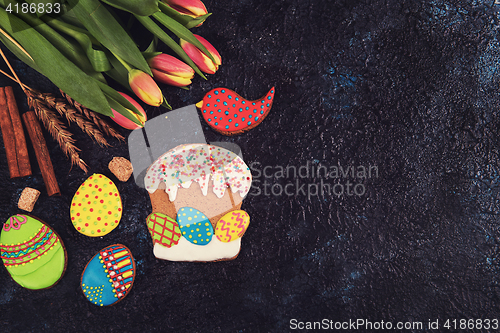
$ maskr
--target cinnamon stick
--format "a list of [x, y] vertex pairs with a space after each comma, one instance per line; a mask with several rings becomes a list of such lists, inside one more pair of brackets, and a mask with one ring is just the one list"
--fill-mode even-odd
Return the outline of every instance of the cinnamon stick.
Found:
[[26, 127], [32, 143], [35, 153], [47, 190], [49, 196], [60, 195], [60, 191], [49, 154], [49, 152], [42, 132], [41, 127], [35, 114], [33, 111], [28, 111], [22, 115]]
[[16, 144], [13, 126], [12, 123], [9, 112], [7, 100], [4, 87], [0, 87], [0, 127], [2, 134], [7, 160], [10, 176], [11, 178], [15, 178], [20, 177], [20, 172], [17, 159], [16, 148]]
[[8, 108], [9, 113], [14, 133], [15, 147], [17, 159], [17, 163], [20, 175], [20, 177], [28, 176], [32, 174], [31, 169], [26, 141], [22, 124], [17, 104], [15, 98], [13, 90], [11, 86], [5, 87], [5, 92]]

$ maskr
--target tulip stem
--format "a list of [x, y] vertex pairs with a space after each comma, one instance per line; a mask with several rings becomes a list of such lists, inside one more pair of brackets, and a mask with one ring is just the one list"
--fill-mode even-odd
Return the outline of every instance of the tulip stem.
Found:
[[116, 58], [129, 72], [133, 69], [127, 62], [117, 55], [115, 53], [111, 52]]

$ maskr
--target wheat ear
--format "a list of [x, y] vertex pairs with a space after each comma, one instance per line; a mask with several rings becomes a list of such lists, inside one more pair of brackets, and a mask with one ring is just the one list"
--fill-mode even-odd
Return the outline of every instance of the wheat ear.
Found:
[[86, 119], [73, 108], [66, 103], [64, 99], [60, 98], [57, 98], [53, 95], [49, 93], [39, 93], [39, 95], [47, 104], [51, 108], [56, 110], [59, 114], [67, 119], [69, 123], [73, 122], [88, 135], [97, 142], [100, 146], [110, 146], [99, 129], [96, 128], [91, 122]]
[[86, 173], [87, 173], [87, 165], [80, 157], [78, 151], [81, 151], [73, 144], [75, 141], [71, 134], [53, 111], [48, 108], [46, 101], [29, 88], [25, 90], [29, 106], [34, 110], [37, 117], [41, 120], [45, 127], [51, 135], [58, 143], [62, 150], [70, 160], [72, 165], [76, 165]]
[[73, 99], [67, 94], [60, 90], [60, 92], [66, 99], [70, 105], [71, 105], [89, 120], [90, 120], [94, 123], [96, 127], [106, 134], [106, 135], [117, 139], [121, 141], [125, 141], [124, 137], [117, 131], [108, 124], [100, 115], [95, 112], [91, 111], [90, 110]]

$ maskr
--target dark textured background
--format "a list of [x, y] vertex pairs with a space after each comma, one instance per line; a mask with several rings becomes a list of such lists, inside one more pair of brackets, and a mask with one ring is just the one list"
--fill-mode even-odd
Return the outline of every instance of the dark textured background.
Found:
[[[155, 259], [145, 220], [151, 209], [147, 193], [133, 184], [116, 182], [124, 203], [124, 215], [118, 228], [104, 238], [89, 238], [78, 233], [69, 221], [69, 204], [77, 188], [89, 176], [71, 166], [53, 140], [46, 135], [63, 196], [48, 198], [38, 168], [30, 178], [10, 180], [6, 169], [4, 149], [0, 146], [0, 221], [19, 211], [16, 205], [21, 190], [28, 185], [43, 191], [32, 214], [48, 222], [63, 238], [69, 258], [66, 274], [53, 289], [38, 291], [25, 290], [12, 281], [4, 268], [0, 268], [0, 332], [139, 331], [190, 332], [288, 332], [292, 317], [304, 322], [326, 319], [342, 321], [364, 318], [374, 321], [418, 321], [499, 317], [500, 224], [499, 217], [499, 80], [497, 72], [500, 65], [499, 6], [492, 1], [415, 1], [411, 0], [347, 1], [229, 1], [204, 1], [212, 15], [202, 27], [193, 30], [211, 41], [223, 57], [223, 67], [206, 81], [196, 78], [189, 92], [164, 86], [164, 92], [174, 109], [197, 102], [210, 88], [225, 86], [252, 100], [264, 95], [271, 86], [276, 85], [276, 96], [272, 111], [262, 124], [244, 135], [223, 137], [204, 125], [207, 141], [232, 141], [242, 147], [246, 163], [260, 162], [262, 166], [341, 165], [377, 165], [380, 177], [363, 180], [367, 193], [363, 196], [249, 196], [242, 205], [253, 221], [243, 239], [239, 257], [235, 261], [214, 263], [174, 263]], [[130, 294], [120, 303], [110, 308], [99, 308], [86, 301], [79, 288], [80, 275], [88, 260], [99, 250], [112, 243], [123, 243], [131, 249], [137, 261], [137, 277]], [[127, 145], [112, 140], [113, 148], [103, 149], [72, 127], [90, 171], [112, 176], [106, 166], [113, 156], [128, 156]], [[26, 70], [10, 56], [24, 82], [42, 91], [54, 91], [52, 84], [31, 70]], [[147, 109], [150, 118], [167, 110], [151, 107]], [[294, 179], [267, 179], [283, 186]], [[16, 94], [22, 106], [23, 94], [16, 86]], [[319, 179], [301, 180], [316, 184]], [[3, 86], [13, 83], [2, 79]]]

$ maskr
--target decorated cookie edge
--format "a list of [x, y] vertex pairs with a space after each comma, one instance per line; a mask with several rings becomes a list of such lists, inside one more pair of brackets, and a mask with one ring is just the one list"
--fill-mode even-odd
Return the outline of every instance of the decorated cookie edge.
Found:
[[64, 252], [64, 267], [61, 275], [57, 281], [50, 286], [45, 288], [36, 289], [25, 287], [20, 284], [13, 279], [11, 274], [10, 274], [9, 270], [5, 269], [7, 272], [11, 280], [17, 284], [15, 285], [17, 285], [25, 289], [32, 290], [45, 290], [53, 288], [54, 286], [58, 284], [63, 277], [65, 275], [68, 263], [68, 257], [67, 253], [66, 248], [62, 239], [55, 229], [43, 220], [31, 214], [23, 213], [20, 214], [23, 215], [33, 218], [46, 226], [51, 229], [58, 238], [60, 242], [62, 248]]
[[[127, 250], [129, 252], [132, 259], [133, 268], [135, 276], [131, 283], [129, 290], [130, 289], [131, 290], [134, 284], [137, 273], [135, 259], [132, 252], [128, 247], [123, 244], [115, 243], [116, 244], [112, 244], [108, 245], [97, 251], [97, 253], [89, 259], [82, 272], [80, 278], [80, 287], [79, 287], [83, 295], [85, 300], [89, 303], [95, 305], [88, 300], [82, 288], [83, 278], [84, 273], [86, 270], [90, 262], [98, 255], [99, 255], [102, 250], [108, 248], [112, 246], [121, 246]], [[118, 301], [108, 305], [104, 305], [101, 307], [108, 307], [113, 306], [119, 303], [128, 296], [129, 292], [124, 297], [118, 300]]]

